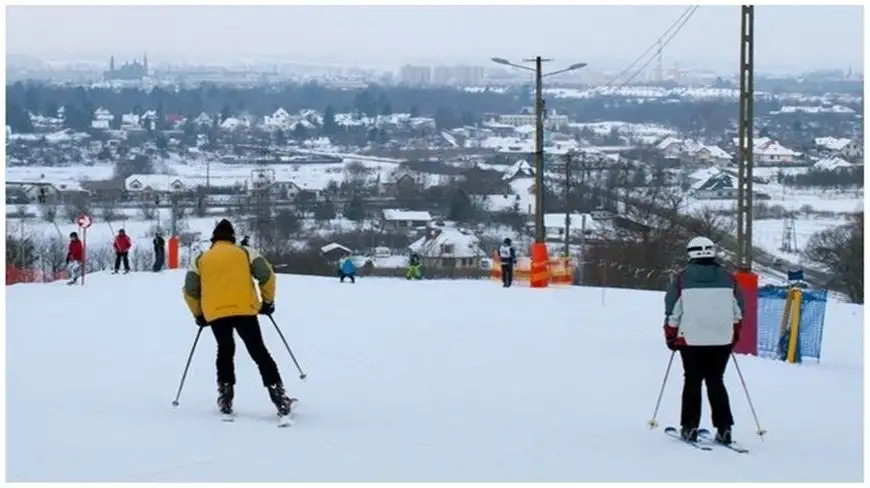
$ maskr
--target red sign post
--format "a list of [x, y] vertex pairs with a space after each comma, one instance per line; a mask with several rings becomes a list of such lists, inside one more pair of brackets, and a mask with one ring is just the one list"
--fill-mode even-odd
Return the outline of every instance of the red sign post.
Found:
[[92, 218], [87, 214], [83, 213], [77, 217], [76, 222], [79, 227], [82, 231], [82, 249], [81, 278], [82, 287], [85, 283], [86, 265], [87, 256], [86, 251], [86, 234], [87, 230], [92, 224]]

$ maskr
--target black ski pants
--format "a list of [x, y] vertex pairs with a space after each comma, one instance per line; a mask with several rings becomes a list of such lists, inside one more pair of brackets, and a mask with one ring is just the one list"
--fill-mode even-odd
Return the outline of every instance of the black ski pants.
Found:
[[729, 429], [734, 424], [728, 395], [723, 378], [732, 350], [732, 345], [715, 346], [686, 346], [680, 350], [684, 373], [684, 380], [682, 396], [681, 426], [687, 428], [698, 428], [701, 420], [702, 400], [702, 383], [706, 384], [707, 394], [711, 409], [713, 427], [719, 429]]
[[236, 382], [234, 364], [235, 346], [234, 331], [238, 332], [249, 354], [258, 367], [264, 386], [283, 383], [275, 362], [267, 349], [263, 339], [259, 322], [257, 316], [236, 316], [217, 319], [210, 323], [211, 328], [216, 340], [217, 348], [216, 366], [218, 383], [228, 383], [234, 385]]
[[351, 283], [355, 283], [355, 274], [347, 274], [340, 270], [339, 269], [338, 273], [340, 280], [340, 282], [344, 282], [345, 278], [349, 278], [351, 282]]
[[165, 260], [165, 256], [163, 251], [155, 252], [155, 261], [153, 267], [153, 271], [156, 272], [161, 271], [163, 268]]
[[512, 285], [514, 268], [513, 264], [507, 263], [505, 264], [501, 264], [502, 278], [503, 284], [506, 288]]
[[130, 266], [129, 261], [128, 252], [116, 252], [116, 256], [114, 270], [117, 272], [120, 268], [122, 261], [123, 261], [125, 271], [130, 271]]

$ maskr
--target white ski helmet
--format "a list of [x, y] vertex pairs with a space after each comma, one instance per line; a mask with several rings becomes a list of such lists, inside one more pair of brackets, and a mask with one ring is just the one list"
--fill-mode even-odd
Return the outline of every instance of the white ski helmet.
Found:
[[702, 236], [698, 236], [690, 240], [687, 246], [687, 252], [690, 259], [713, 258], [716, 256], [715, 245], [711, 239]]

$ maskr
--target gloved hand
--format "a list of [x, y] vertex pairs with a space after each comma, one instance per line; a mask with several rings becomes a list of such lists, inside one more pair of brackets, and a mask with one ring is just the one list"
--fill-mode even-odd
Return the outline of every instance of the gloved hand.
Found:
[[742, 320], [733, 324], [732, 347], [737, 346], [735, 345], [739, 342], [741, 327], [742, 329]]
[[268, 302], [263, 302], [260, 309], [259, 314], [264, 315], [272, 315], [275, 311], [275, 307], [274, 303]]
[[209, 325], [204, 316], [205, 315], [199, 315], [195, 317], [195, 321], [196, 325], [200, 327], [204, 327]]
[[676, 351], [686, 346], [685, 338], [679, 336], [678, 332], [678, 328], [669, 326], [670, 325], [665, 324], [664, 329], [667, 348], [672, 351]]

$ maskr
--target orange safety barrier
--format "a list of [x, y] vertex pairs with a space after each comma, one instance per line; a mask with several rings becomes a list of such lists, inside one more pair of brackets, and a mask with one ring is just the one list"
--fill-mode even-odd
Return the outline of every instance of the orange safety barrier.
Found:
[[549, 259], [549, 280], [551, 285], [573, 285], [573, 271], [572, 260], [569, 258], [555, 257]]
[[68, 271], [62, 270], [55, 273], [46, 272], [38, 269], [19, 269], [11, 265], [7, 265], [6, 272], [6, 286], [21, 283], [46, 283], [62, 279], [69, 279]]
[[534, 242], [531, 246], [530, 253], [531, 257], [530, 284], [531, 288], [546, 288], [549, 284], [549, 276], [548, 263], [549, 265], [548, 249], [545, 243]]
[[[554, 257], [546, 260], [544, 264], [543, 275], [546, 276], [547, 285], [558, 285], [563, 286], [573, 284], [573, 263], [571, 258]], [[527, 285], [531, 285], [532, 267], [532, 260], [528, 257], [518, 257], [514, 270], [514, 284]], [[501, 282], [502, 276], [500, 261], [497, 251], [494, 251], [492, 255], [492, 266], [490, 272], [491, 279]]]
[[179, 240], [177, 236], [174, 235], [169, 238], [168, 243], [167, 261], [168, 269], [178, 269], [179, 265]]

